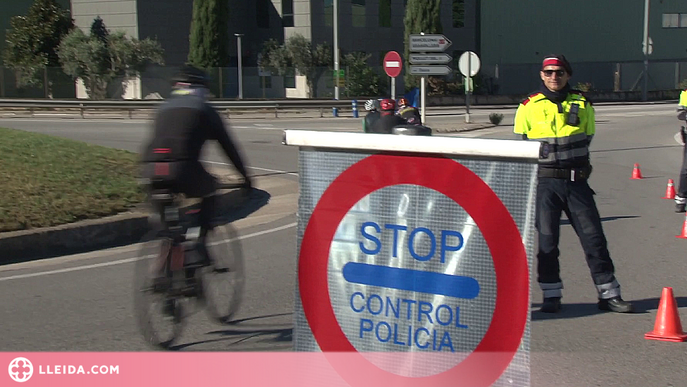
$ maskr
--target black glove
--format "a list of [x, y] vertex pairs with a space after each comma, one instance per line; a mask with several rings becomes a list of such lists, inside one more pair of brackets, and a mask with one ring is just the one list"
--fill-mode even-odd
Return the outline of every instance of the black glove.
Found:
[[682, 126], [680, 132], [683, 144], [687, 145], [687, 128], [684, 126]]

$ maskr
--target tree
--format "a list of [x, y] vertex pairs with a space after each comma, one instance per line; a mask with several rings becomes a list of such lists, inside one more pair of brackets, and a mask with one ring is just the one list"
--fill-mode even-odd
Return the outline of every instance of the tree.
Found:
[[[130, 39], [121, 31], [110, 33], [99, 18], [93, 22], [90, 35], [86, 35], [81, 29], [75, 29], [68, 34], [59, 45], [58, 55], [63, 67], [64, 72], [76, 79], [82, 79], [90, 99], [104, 99], [107, 95], [107, 88], [113, 80], [122, 77], [125, 82], [136, 76], [152, 63], [163, 64], [163, 50], [157, 41], [147, 38], [143, 40]], [[98, 26], [102, 23], [102, 29]]]
[[43, 72], [45, 67], [59, 67], [59, 60], [56, 50], [61, 40], [73, 27], [73, 22], [68, 11], [62, 9], [55, 0], [35, 0], [29, 9], [26, 16], [15, 16], [11, 18], [6, 37], [6, 49], [3, 55], [4, 61], [7, 66], [17, 72], [19, 87], [40, 85], [43, 81]]
[[[405, 32], [404, 30], [405, 63], [407, 69], [410, 64], [409, 61], [409, 35], [423, 32], [427, 34], [441, 34], [443, 30], [441, 22], [441, 0], [408, 0], [405, 13], [404, 20]], [[407, 72], [404, 78], [406, 88], [417, 87], [419, 83], [419, 77], [411, 75]]]
[[228, 46], [229, 42], [228, 27], [229, 4], [227, 0], [194, 0], [190, 37], [190, 45], [188, 57], [188, 62], [200, 68], [226, 67], [229, 63], [229, 57]]
[[385, 93], [385, 88], [382, 83], [380, 75], [373, 70], [367, 63], [371, 55], [360, 52], [352, 52], [343, 56], [342, 63], [345, 67], [347, 71], [345, 83], [344, 96], [349, 97], [379, 96]]
[[291, 68], [295, 69], [299, 74], [306, 76], [310, 97], [316, 97], [316, 86], [323, 73], [327, 70], [331, 68], [333, 60], [330, 46], [326, 44], [320, 44], [314, 47], [310, 41], [300, 34], [297, 34], [287, 39], [283, 45], [279, 45], [275, 40], [268, 40], [263, 46], [261, 54], [261, 63], [258, 65], [263, 69], [274, 69], [278, 74], [283, 75]]

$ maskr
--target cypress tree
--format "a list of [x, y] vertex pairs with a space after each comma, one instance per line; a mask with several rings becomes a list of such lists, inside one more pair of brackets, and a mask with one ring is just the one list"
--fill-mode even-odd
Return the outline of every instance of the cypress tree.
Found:
[[[441, 21], [441, 0], [408, 0], [405, 11], [404, 22], [405, 29], [404, 34], [404, 56], [406, 69], [409, 69], [409, 35], [423, 32], [426, 34], [439, 34], [443, 33]], [[404, 76], [406, 89], [413, 87], [419, 86], [419, 77], [410, 75], [408, 70]]]
[[229, 60], [229, 55], [228, 46], [229, 42], [228, 29], [228, 0], [194, 0], [189, 46], [188, 62], [200, 68], [208, 69], [215, 67], [224, 67], [228, 66]]

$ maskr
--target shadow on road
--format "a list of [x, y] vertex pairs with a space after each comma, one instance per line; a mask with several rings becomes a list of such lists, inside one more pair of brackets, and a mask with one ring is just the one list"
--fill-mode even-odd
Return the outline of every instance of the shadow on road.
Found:
[[[537, 311], [541, 306], [540, 302], [531, 306], [537, 310], [531, 311], [531, 317], [533, 321], [539, 320], [562, 319], [576, 318], [589, 316], [604, 313], [611, 313], [599, 310], [596, 303], [575, 303], [567, 304], [563, 301], [563, 306], [560, 313], [554, 314], [544, 313]], [[634, 310], [634, 314], [645, 314], [658, 309], [660, 298], [649, 298], [651, 299], [631, 300], [626, 300], [633, 304]], [[687, 307], [687, 297], [676, 297], [676, 300], [678, 308]]]
[[616, 152], [627, 151], [638, 150], [655, 149], [674, 148], [678, 148], [676, 147], [682, 148], [683, 146], [679, 144], [675, 144], [677, 145], [670, 145], [650, 146], [626, 148], [609, 149], [595, 150], [590, 151], [590, 153], [601, 153]]
[[[601, 222], [616, 221], [614, 220], [629, 219], [637, 218], [640, 216], [632, 215], [629, 215], [625, 216], [615, 216], [601, 217]], [[561, 225], [569, 225], [571, 224], [569, 219], [565, 218], [564, 218], [562, 219], [561, 220]]]
[[[282, 314], [277, 314], [253, 317], [233, 321], [224, 325], [228, 328], [207, 332], [206, 335], [215, 336], [214, 338], [177, 345], [169, 348], [172, 350], [181, 350], [188, 349], [193, 350], [193, 347], [204, 344], [227, 342], [226, 350], [255, 351], [269, 351], [290, 349], [292, 345], [292, 336], [293, 328], [292, 324], [284, 324], [261, 322], [263, 320], [275, 317], [291, 316], [293, 313], [284, 313]], [[252, 345], [247, 348], [246, 345]]]

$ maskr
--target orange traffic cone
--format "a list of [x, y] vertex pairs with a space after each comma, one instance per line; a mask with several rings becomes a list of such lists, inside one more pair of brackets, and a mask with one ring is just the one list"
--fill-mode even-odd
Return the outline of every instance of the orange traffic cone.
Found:
[[687, 335], [683, 332], [677, 308], [677, 304], [671, 287], [664, 287], [663, 289], [653, 332], [645, 333], [645, 339], [659, 340], [663, 341], [680, 342], [687, 341]]
[[687, 214], [686, 212], [685, 220], [683, 223], [682, 231], [681, 234], [676, 236], [677, 238], [686, 239], [687, 239]]
[[631, 179], [642, 179], [642, 176], [639, 164], [635, 162]]
[[663, 199], [674, 199], [675, 197], [675, 192], [674, 183], [673, 179], [669, 179], [667, 185], [665, 196], [664, 195]]

